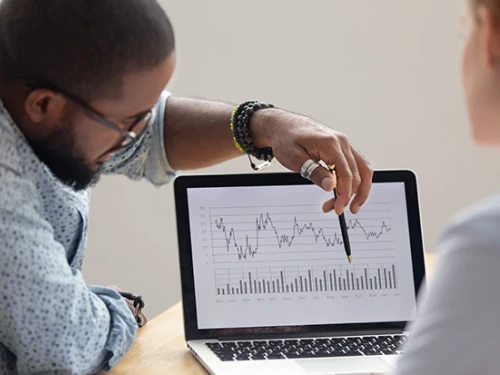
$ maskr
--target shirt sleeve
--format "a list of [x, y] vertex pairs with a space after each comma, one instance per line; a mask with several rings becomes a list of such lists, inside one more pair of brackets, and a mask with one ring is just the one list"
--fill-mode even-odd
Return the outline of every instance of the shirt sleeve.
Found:
[[16, 356], [16, 369], [19, 374], [57, 373], [88, 374], [101, 370], [108, 370], [115, 365], [131, 347], [137, 331], [137, 324], [128, 306], [117, 292], [101, 287], [88, 287], [79, 271], [69, 266], [63, 246], [55, 240], [53, 227], [41, 216], [41, 202], [33, 183], [7, 167], [0, 166], [0, 273], [0, 343]]
[[145, 179], [157, 186], [164, 185], [177, 175], [168, 162], [164, 145], [164, 130], [166, 103], [171, 94], [165, 90], [161, 95], [159, 100], [153, 110], [154, 117], [151, 124], [141, 139], [128, 148], [117, 154], [108, 162], [104, 165], [103, 174], [117, 174], [124, 175], [133, 180], [138, 180]]
[[500, 373], [500, 326], [497, 321], [500, 308], [500, 205], [491, 201], [481, 207], [460, 217], [451, 224], [443, 235], [439, 245], [439, 259], [427, 290], [421, 300], [417, 320], [410, 329], [411, 335], [403, 356], [399, 359], [396, 370], [392, 375], [440, 375], [444, 374], [465, 375], [476, 374], [491, 375]]

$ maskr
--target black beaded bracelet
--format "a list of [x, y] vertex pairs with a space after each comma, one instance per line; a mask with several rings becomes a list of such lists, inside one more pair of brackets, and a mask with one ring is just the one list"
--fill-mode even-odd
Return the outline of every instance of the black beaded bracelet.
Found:
[[132, 302], [133, 304], [134, 311], [133, 312], [135, 319], [139, 327], [143, 327], [146, 323], [145, 317], [142, 313], [142, 309], [145, 307], [145, 303], [141, 296], [136, 296], [130, 293], [126, 292], [120, 292], [119, 294], [124, 298]]
[[[273, 105], [256, 101], [248, 101], [241, 104], [234, 109], [231, 121], [231, 129], [233, 136], [234, 143], [239, 150], [248, 155], [251, 165], [254, 170], [258, 170], [270, 164], [270, 163], [274, 158], [272, 148], [257, 148], [253, 142], [250, 131], [250, 124], [253, 114], [259, 110], [273, 108]], [[257, 166], [251, 161], [250, 155], [256, 158], [256, 159], [266, 161], [265, 165]]]

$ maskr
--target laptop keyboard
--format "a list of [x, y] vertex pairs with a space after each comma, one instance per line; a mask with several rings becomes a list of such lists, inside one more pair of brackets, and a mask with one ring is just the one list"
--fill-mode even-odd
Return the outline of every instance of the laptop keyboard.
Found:
[[407, 339], [407, 335], [386, 335], [383, 336], [345, 337], [333, 338], [282, 340], [229, 342], [207, 343], [208, 348], [222, 361], [236, 361], [259, 360], [315, 358], [329, 357], [389, 355], [402, 354], [400, 349]]

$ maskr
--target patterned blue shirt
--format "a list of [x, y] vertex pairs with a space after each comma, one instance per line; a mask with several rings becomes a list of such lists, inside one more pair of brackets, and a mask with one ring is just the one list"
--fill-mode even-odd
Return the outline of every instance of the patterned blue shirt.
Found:
[[[137, 324], [128, 306], [117, 292], [100, 286], [88, 286], [80, 273], [86, 246], [90, 191], [75, 192], [58, 181], [35, 155], [0, 101], [0, 374], [87, 374], [112, 368], [130, 348], [137, 331]], [[167, 161], [163, 141], [165, 105], [170, 93], [164, 92], [155, 108], [155, 120], [139, 142], [114, 157], [105, 167], [105, 173], [126, 175], [133, 180], [146, 179], [156, 185], [166, 184], [174, 174]]]

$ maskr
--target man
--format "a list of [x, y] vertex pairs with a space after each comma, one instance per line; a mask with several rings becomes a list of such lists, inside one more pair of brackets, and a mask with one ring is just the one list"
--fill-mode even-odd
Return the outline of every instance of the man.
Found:
[[138, 327], [127, 304], [116, 291], [105, 287], [87, 286], [80, 271], [84, 255], [88, 222], [88, 190], [102, 173], [120, 173], [134, 180], [146, 179], [157, 185], [166, 184], [176, 171], [210, 166], [241, 155], [241, 150], [267, 161], [274, 157], [290, 170], [299, 171], [327, 191], [332, 191], [336, 181], [326, 168], [320, 168], [316, 161], [337, 165], [339, 198], [325, 203], [324, 211], [342, 212], [355, 194], [349, 209], [356, 213], [367, 197], [371, 186], [372, 170], [363, 156], [350, 145], [345, 136], [308, 118], [256, 103], [241, 104], [233, 117], [233, 105], [174, 97], [164, 90], [174, 71], [175, 61], [174, 34], [168, 18], [155, 0], [4, 0], [0, 4], [0, 373], [66, 373], [85, 374], [112, 368], [130, 348]]

